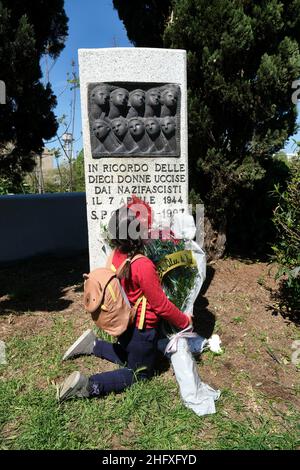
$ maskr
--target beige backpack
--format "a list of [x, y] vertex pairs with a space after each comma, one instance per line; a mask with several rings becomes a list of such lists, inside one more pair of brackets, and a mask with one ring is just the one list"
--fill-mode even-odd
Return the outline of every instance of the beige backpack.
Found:
[[84, 303], [86, 311], [90, 313], [95, 324], [104, 331], [113, 336], [119, 336], [134, 322], [138, 306], [142, 301], [142, 309], [138, 328], [143, 329], [145, 317], [146, 305], [147, 300], [144, 296], [140, 296], [132, 308], [126, 294], [119, 280], [124, 276], [124, 272], [127, 262], [131, 264], [136, 260], [145, 256], [141, 255], [137, 255], [130, 259], [126, 259], [117, 270], [113, 265], [112, 260], [114, 252], [112, 252], [108, 259], [106, 267], [95, 269], [88, 274], [84, 274]]

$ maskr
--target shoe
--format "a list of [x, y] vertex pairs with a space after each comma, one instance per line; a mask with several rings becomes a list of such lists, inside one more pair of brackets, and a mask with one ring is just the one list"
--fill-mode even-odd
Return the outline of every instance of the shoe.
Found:
[[89, 329], [82, 334], [65, 353], [62, 359], [64, 361], [74, 356], [79, 355], [91, 355], [94, 347], [95, 340], [97, 339], [95, 334], [94, 333], [91, 329]]
[[83, 398], [89, 398], [90, 394], [88, 389], [89, 379], [78, 371], [75, 371], [67, 377], [59, 389], [58, 394], [58, 401], [62, 402], [71, 398], [76, 398], [74, 397]]

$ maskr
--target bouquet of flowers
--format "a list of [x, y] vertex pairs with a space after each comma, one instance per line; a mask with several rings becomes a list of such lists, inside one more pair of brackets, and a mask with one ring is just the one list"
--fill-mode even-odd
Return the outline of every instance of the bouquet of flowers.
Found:
[[145, 255], [152, 260], [156, 267], [164, 290], [169, 300], [175, 304], [180, 310], [185, 310], [185, 306], [191, 290], [194, 286], [198, 270], [196, 263], [191, 251], [185, 250], [185, 240], [176, 240], [173, 236], [168, 240], [161, 239], [149, 240], [145, 247]]

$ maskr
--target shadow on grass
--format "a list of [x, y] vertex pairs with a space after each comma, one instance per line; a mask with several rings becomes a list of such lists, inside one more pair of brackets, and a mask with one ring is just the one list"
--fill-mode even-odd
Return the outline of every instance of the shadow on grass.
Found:
[[89, 267], [88, 254], [86, 253], [69, 258], [54, 258], [50, 257], [36, 258], [21, 262], [16, 265], [1, 268], [0, 273], [0, 315], [12, 314], [22, 314], [31, 311], [61, 311], [69, 307], [73, 301], [64, 298], [67, 288], [74, 286], [75, 293], [81, 291], [83, 285], [82, 274], [89, 271]]
[[[6, 267], [0, 269], [0, 315], [15, 314], [20, 315], [28, 312], [41, 311], [51, 312], [54, 311], [61, 311], [68, 308], [72, 304], [72, 300], [64, 298], [66, 293], [65, 290], [73, 286], [74, 292], [83, 292], [83, 286], [82, 274], [89, 271], [89, 266], [88, 253], [77, 256], [65, 258], [36, 258]], [[215, 316], [208, 308], [209, 303], [204, 296], [216, 272], [212, 266], [208, 266], [206, 279], [202, 287], [201, 292], [195, 302], [194, 309], [194, 322], [195, 330], [199, 335], [209, 338], [213, 332], [215, 323]]]

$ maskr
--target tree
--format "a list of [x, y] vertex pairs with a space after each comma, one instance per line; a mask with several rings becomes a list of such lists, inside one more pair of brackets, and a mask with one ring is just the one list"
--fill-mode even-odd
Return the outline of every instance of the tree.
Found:
[[[52, 149], [56, 160], [56, 168], [49, 170], [42, 174], [43, 182], [43, 192], [48, 193], [53, 193], [80, 192], [85, 192], [84, 154], [82, 149], [76, 158], [71, 161], [66, 160], [59, 164], [59, 159], [63, 156], [60, 148], [57, 149]], [[40, 185], [37, 176], [35, 172], [31, 172], [26, 175], [25, 182], [25, 191], [32, 193], [40, 193]], [[8, 182], [0, 180], [0, 194], [7, 194], [8, 190], [6, 184]], [[70, 174], [72, 171], [73, 179], [72, 188], [70, 185]], [[72, 169], [70, 170], [71, 165], [72, 165]]]
[[274, 221], [277, 231], [277, 238], [276, 242], [272, 248], [274, 252], [273, 260], [279, 264], [279, 268], [276, 277], [281, 279], [281, 283], [279, 295], [280, 300], [279, 304], [284, 313], [299, 320], [300, 312], [300, 207], [299, 203], [300, 197], [300, 160], [299, 155], [291, 161], [291, 178], [285, 191], [281, 192], [280, 188], [276, 185], [275, 190], [279, 196], [278, 204], [274, 212]]
[[41, 82], [42, 73], [40, 63], [42, 57], [46, 54], [55, 60], [63, 48], [68, 30], [67, 19], [64, 9], [64, 0], [41, 0], [37, 1], [31, 0], [0, 0], [0, 47], [1, 79], [6, 83], [6, 104], [0, 106], [0, 177], [8, 178], [15, 187], [21, 183], [23, 172], [32, 170], [34, 163], [33, 154], [41, 153], [43, 146], [43, 141], [52, 138], [56, 133], [58, 127], [53, 110], [56, 104], [56, 99], [48, 82], [45, 87]]
[[113, 0], [114, 8], [118, 10], [119, 18], [124, 22], [129, 40], [136, 46], [141, 47], [163, 47], [163, 35], [166, 18], [171, 14], [171, 4], [170, 0], [150, 0], [146, 1], [140, 0], [132, 0], [128, 1], [120, 0]]
[[[292, 83], [300, 75], [300, 0], [253, 0], [169, 0], [168, 5], [170, 14], [166, 15], [160, 10], [160, 20], [157, 24], [165, 47], [186, 49], [188, 53], [189, 151], [190, 185], [205, 204], [207, 214], [218, 228], [227, 232], [231, 241], [238, 239], [242, 226], [247, 236], [245, 240], [246, 245], [254, 243], [261, 228], [248, 214], [254, 217], [258, 206], [262, 217], [271, 221], [275, 200], [271, 202], [267, 191], [276, 178], [283, 180], [288, 169], [282, 165], [282, 174], [277, 162], [273, 163], [273, 154], [281, 149], [288, 137], [296, 132], [296, 106], [291, 102]], [[132, 10], [130, 20], [124, 13], [125, 1], [116, 2], [126, 28], [133, 24], [140, 24], [140, 9]], [[136, 46], [146, 45], [139, 41], [139, 33], [131, 29], [129, 39], [134, 39]], [[270, 235], [271, 225], [264, 227], [266, 242]], [[141, 1], [145, 9], [149, 2]], [[152, 25], [159, 18], [152, 17]], [[146, 33], [146, 38], [151, 32], [151, 28]], [[122, 12], [117, 4], [122, 4]]]
[[84, 154], [83, 149], [82, 149], [75, 160], [73, 164], [74, 177], [75, 181], [75, 191], [80, 191], [85, 192], [85, 181], [84, 160]]

